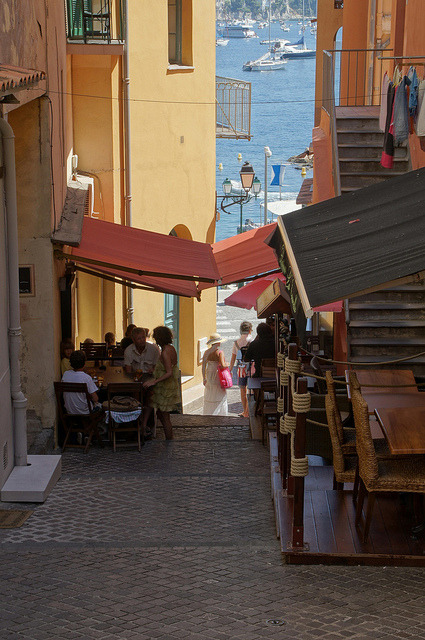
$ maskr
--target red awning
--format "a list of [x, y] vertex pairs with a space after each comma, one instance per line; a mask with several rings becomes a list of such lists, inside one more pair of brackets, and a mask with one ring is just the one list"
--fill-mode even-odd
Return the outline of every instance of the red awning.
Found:
[[212, 287], [220, 277], [210, 244], [203, 243], [89, 218], [84, 218], [81, 244], [77, 247], [71, 247], [63, 254], [74, 262], [84, 265], [80, 270], [84, 269], [96, 275], [104, 275], [137, 283], [157, 291], [179, 295], [200, 297], [195, 281], [205, 281]]
[[[278, 274], [271, 274], [258, 279], [251, 282], [232, 293], [232, 294], [223, 300], [226, 305], [247, 309], [256, 308], [256, 301], [257, 299], [270, 283], [276, 279], [279, 279], [283, 282], [287, 281], [282, 273]], [[314, 308], [313, 311], [318, 312], [340, 312], [342, 309], [342, 302], [340, 301]]]
[[[212, 245], [213, 252], [220, 275], [220, 284], [228, 284], [246, 280], [253, 277], [275, 271], [281, 272], [273, 249], [263, 241], [276, 230], [276, 222], [220, 241]], [[204, 289], [215, 285], [200, 283], [199, 288]]]

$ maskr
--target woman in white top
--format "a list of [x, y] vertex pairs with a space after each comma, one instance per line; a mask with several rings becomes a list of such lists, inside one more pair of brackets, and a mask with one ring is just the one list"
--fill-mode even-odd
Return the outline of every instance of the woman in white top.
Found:
[[247, 370], [250, 363], [243, 363], [242, 353], [241, 349], [247, 346], [252, 340], [252, 323], [245, 321], [240, 324], [240, 338], [234, 342], [230, 364], [230, 370], [232, 370], [236, 360], [238, 360], [238, 385], [240, 389], [241, 400], [243, 411], [240, 415], [242, 417], [249, 417], [247, 393]]
[[203, 356], [202, 369], [204, 389], [204, 400], [203, 415], [228, 415], [227, 394], [226, 390], [221, 387], [218, 375], [218, 368], [226, 366], [223, 352], [219, 349], [222, 339], [218, 333], [213, 333], [207, 343], [210, 347]]

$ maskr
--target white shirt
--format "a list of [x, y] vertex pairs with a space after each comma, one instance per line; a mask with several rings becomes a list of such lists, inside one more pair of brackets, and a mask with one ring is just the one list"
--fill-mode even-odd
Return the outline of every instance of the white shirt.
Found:
[[[84, 393], [70, 392], [66, 392], [63, 394], [64, 398], [64, 402], [67, 413], [72, 414], [86, 415], [89, 414], [89, 409], [87, 403], [86, 395]], [[98, 391], [98, 389], [92, 378], [88, 374], [83, 371], [76, 371], [72, 369], [72, 370], [65, 371], [62, 377], [62, 382], [73, 383], [86, 383], [87, 385], [89, 395]]]
[[133, 372], [139, 370], [145, 373], [152, 373], [153, 370], [160, 356], [160, 351], [157, 345], [146, 342], [144, 350], [140, 354], [134, 343], [130, 345], [125, 349], [124, 356], [124, 366], [131, 366]]

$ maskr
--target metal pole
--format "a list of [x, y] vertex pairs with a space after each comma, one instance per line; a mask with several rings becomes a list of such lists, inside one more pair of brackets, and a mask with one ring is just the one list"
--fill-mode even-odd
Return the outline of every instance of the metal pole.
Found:
[[268, 224], [267, 223], [267, 214], [268, 216], [267, 206], [268, 198], [267, 200], [268, 192], [268, 177], [267, 173], [268, 165], [268, 158], [271, 157], [272, 153], [269, 147], [264, 147], [265, 161], [265, 174], [264, 197], [264, 225]]
[[243, 204], [241, 201], [240, 206], [240, 224], [239, 233], [242, 233], [242, 229], [243, 215]]

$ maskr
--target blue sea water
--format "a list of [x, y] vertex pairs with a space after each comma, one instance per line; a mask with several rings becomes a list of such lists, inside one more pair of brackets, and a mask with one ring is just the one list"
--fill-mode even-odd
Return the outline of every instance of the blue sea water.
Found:
[[[238, 181], [241, 164], [245, 161], [251, 162], [263, 188], [265, 166], [264, 147], [269, 146], [273, 154], [268, 163], [269, 184], [272, 176], [271, 165], [285, 162], [289, 157], [303, 152], [311, 141], [314, 116], [315, 58], [289, 60], [282, 70], [255, 72], [242, 72], [242, 65], [249, 60], [257, 59], [267, 51], [267, 45], [260, 45], [260, 41], [268, 38], [268, 27], [260, 30], [254, 28], [260, 38], [230, 39], [226, 47], [216, 47], [216, 75], [248, 81], [252, 83], [251, 141], [218, 139], [216, 147], [216, 187], [218, 195], [223, 195], [222, 182], [226, 177]], [[236, 234], [240, 216], [240, 207], [236, 205], [229, 209], [230, 215], [222, 212], [216, 228], [216, 239], [220, 240]], [[296, 199], [303, 180], [300, 170], [291, 165], [286, 167], [282, 195], [283, 199]], [[295, 21], [287, 21], [290, 31], [285, 33], [277, 22], [271, 24], [271, 39], [284, 38], [296, 43], [299, 38], [300, 25]], [[263, 210], [260, 205], [263, 201], [263, 194], [243, 207], [243, 219], [250, 218], [255, 222], [262, 222]], [[307, 48], [315, 49], [315, 38], [307, 27], [305, 34]], [[279, 199], [279, 187], [268, 187], [268, 201]], [[238, 161], [238, 153], [242, 154], [242, 162]], [[307, 177], [312, 177], [312, 171], [307, 171]], [[221, 162], [224, 170], [218, 170]]]

